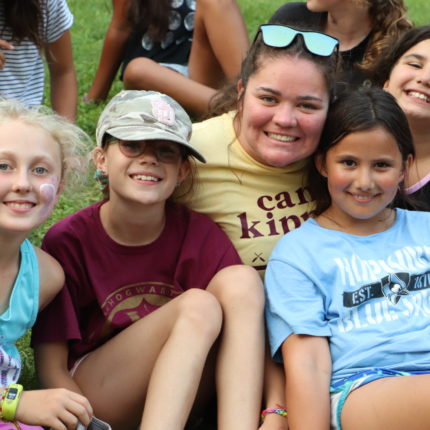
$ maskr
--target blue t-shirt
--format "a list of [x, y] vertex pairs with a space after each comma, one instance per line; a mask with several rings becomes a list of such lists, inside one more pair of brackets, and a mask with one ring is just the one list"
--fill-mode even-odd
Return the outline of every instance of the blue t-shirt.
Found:
[[357, 236], [321, 227], [311, 218], [299, 228], [285, 235], [276, 245], [271, 255], [266, 273], [265, 284], [267, 298], [266, 315], [272, 354], [278, 361], [281, 357], [280, 348], [285, 339], [292, 333], [328, 337], [332, 361], [332, 384], [359, 371], [377, 367], [413, 371], [430, 369], [430, 213], [408, 211], [397, 208], [395, 222], [387, 231], [368, 236]]

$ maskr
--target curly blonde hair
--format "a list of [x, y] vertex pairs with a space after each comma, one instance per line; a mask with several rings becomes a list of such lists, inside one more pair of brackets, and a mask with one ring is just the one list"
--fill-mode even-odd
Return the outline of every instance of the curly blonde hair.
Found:
[[87, 163], [85, 155], [91, 145], [91, 139], [84, 131], [64, 118], [55, 113], [47, 107], [37, 106], [29, 108], [20, 102], [15, 100], [10, 100], [0, 99], [0, 125], [10, 121], [17, 120], [21, 121], [26, 124], [43, 129], [58, 143], [61, 152], [62, 172], [61, 180], [66, 187], [70, 187], [74, 184], [81, 182], [83, 177], [86, 177]]
[[368, 4], [369, 10], [369, 15], [372, 20], [372, 25], [373, 31], [362, 61], [360, 67], [365, 71], [372, 71], [374, 64], [382, 52], [386, 50], [390, 43], [406, 31], [413, 27], [413, 23], [407, 18], [407, 9], [403, 0], [364, 0]]

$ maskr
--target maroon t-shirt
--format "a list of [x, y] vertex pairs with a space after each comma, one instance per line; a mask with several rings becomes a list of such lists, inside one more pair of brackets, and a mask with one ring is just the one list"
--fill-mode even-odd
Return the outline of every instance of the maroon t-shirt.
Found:
[[206, 288], [213, 276], [223, 267], [241, 263], [240, 257], [223, 231], [206, 216], [170, 202], [166, 205], [166, 225], [159, 238], [150, 244], [142, 246], [125, 246], [117, 243], [108, 236], [101, 223], [99, 212], [103, 203], [99, 202], [61, 220], [48, 231], [43, 241], [42, 248], [57, 259], [64, 269], [66, 276], [66, 286], [40, 315], [33, 329], [33, 343], [69, 341], [69, 368], [81, 356], [99, 346], [119, 331], [148, 314], [190, 288]]

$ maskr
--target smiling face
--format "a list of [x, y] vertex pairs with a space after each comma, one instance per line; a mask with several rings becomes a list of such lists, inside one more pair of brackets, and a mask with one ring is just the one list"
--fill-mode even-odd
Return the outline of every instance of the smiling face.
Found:
[[329, 98], [328, 90], [323, 74], [314, 63], [308, 60], [295, 57], [284, 56], [279, 58], [266, 60], [260, 70], [251, 76], [245, 90], [239, 82], [239, 92], [245, 91], [239, 112], [240, 122], [237, 126], [239, 142], [246, 152], [257, 161], [265, 165], [277, 167], [283, 167], [307, 157], [314, 152], [319, 140], [327, 113]]
[[394, 96], [408, 118], [411, 124], [417, 121], [424, 121], [427, 125], [430, 120], [430, 38], [417, 44], [403, 54], [397, 62], [390, 73], [389, 80], [385, 83], [384, 88]]
[[57, 199], [62, 174], [61, 167], [61, 154], [59, 144], [44, 130], [38, 127], [30, 125], [18, 120], [11, 120], [0, 125], [0, 230], [17, 231], [27, 233], [44, 222], [51, 212]]
[[[112, 204], [119, 201], [148, 205], [159, 205], [164, 208], [165, 202], [172, 194], [177, 184], [185, 178], [189, 171], [189, 162], [181, 158], [179, 144], [168, 141], [121, 141], [121, 145], [117, 142], [112, 142], [104, 148], [98, 148], [94, 155], [97, 168], [106, 172], [109, 179], [109, 199]], [[162, 160], [169, 154], [179, 154], [179, 157], [170, 156], [168, 163]], [[126, 156], [131, 154], [134, 156]]]
[[368, 225], [372, 230], [381, 220], [381, 215], [395, 197], [400, 183], [404, 178], [404, 163], [395, 138], [381, 126], [370, 130], [350, 133], [342, 139], [327, 152], [325, 161], [317, 160], [317, 167], [321, 174], [327, 178], [327, 185], [331, 200], [331, 204], [324, 214], [328, 218], [334, 219], [339, 226]]

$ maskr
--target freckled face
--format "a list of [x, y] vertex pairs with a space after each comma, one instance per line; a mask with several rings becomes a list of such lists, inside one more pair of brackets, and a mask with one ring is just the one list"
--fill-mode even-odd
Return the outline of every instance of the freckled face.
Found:
[[401, 57], [393, 68], [390, 75], [389, 80], [385, 83], [384, 88], [393, 95], [407, 116], [409, 121], [421, 120], [430, 121], [430, 38], [419, 43], [410, 49]]
[[277, 59], [267, 60], [258, 72], [251, 76], [245, 90], [239, 83], [239, 91], [245, 91], [239, 114], [240, 121], [236, 125], [239, 142], [247, 153], [257, 161], [265, 165], [277, 167], [283, 167], [310, 156], [315, 150], [318, 144], [327, 113], [329, 98], [328, 90], [322, 72], [315, 64], [308, 60], [295, 57], [285, 56]]
[[22, 122], [18, 120], [13, 120], [0, 125], [0, 230], [28, 232], [42, 223], [50, 214], [58, 197], [58, 190], [61, 178], [61, 154], [59, 145], [45, 130]]
[[351, 133], [342, 139], [328, 151], [324, 164], [319, 166], [319, 170], [327, 179], [327, 183], [332, 202], [326, 212], [341, 225], [348, 225], [352, 223], [363, 222], [373, 224], [380, 215], [396, 196], [399, 183], [404, 179], [404, 164], [401, 154], [394, 137], [382, 127], [374, 129]]

